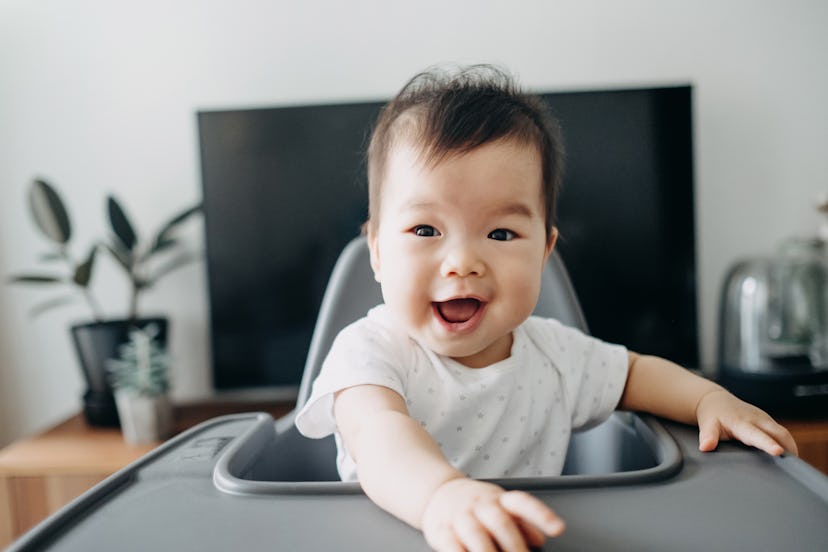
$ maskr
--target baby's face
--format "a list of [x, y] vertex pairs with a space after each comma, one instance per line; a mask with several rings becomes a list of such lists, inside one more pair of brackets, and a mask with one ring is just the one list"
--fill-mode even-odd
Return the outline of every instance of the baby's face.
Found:
[[390, 152], [383, 181], [378, 228], [368, 233], [373, 269], [382, 289], [384, 299], [397, 322], [422, 344], [440, 354], [451, 357], [470, 367], [482, 367], [507, 358], [510, 353], [513, 330], [531, 314], [538, 299], [542, 269], [554, 243], [555, 234], [547, 241], [541, 191], [542, 179], [539, 153], [533, 148], [510, 142], [499, 141], [482, 146], [466, 154], [452, 156], [433, 167], [423, 165], [416, 149], [402, 144]]

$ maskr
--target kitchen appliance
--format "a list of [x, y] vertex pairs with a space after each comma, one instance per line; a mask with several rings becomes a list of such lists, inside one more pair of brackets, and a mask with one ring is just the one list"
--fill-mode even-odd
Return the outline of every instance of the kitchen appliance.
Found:
[[721, 383], [736, 395], [778, 416], [815, 416], [828, 414], [828, 241], [821, 238], [808, 239], [792, 239], [785, 241], [774, 256], [745, 259], [735, 264], [726, 276], [722, 290], [720, 309], [719, 378]]

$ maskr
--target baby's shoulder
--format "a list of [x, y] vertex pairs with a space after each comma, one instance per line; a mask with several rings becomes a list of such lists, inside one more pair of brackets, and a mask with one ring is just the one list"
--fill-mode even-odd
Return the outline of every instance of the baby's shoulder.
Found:
[[393, 321], [390, 313], [385, 305], [381, 304], [373, 308], [363, 317], [351, 323], [343, 328], [339, 334], [357, 338], [380, 338], [391, 341], [397, 341], [404, 337], [403, 333], [399, 331]]
[[385, 305], [380, 305], [370, 310], [363, 318], [358, 319], [341, 330], [334, 343], [334, 348], [345, 348], [358, 351], [362, 354], [373, 356], [379, 354], [405, 355], [411, 346], [410, 340], [406, 334], [400, 331], [394, 323]]
[[571, 339], [576, 338], [581, 339], [590, 337], [580, 330], [562, 323], [558, 319], [537, 316], [533, 315], [528, 318], [522, 326], [531, 339], [542, 339], [545, 343], [551, 338], [555, 339], [562, 338]]
[[522, 326], [528, 338], [543, 355], [550, 359], [569, 359], [583, 350], [592, 349], [600, 342], [579, 329], [566, 325], [555, 319], [535, 316], [531, 316]]

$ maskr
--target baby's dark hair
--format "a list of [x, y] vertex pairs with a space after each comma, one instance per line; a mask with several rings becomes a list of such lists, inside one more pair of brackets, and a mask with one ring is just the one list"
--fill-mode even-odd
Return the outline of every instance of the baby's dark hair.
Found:
[[375, 124], [368, 150], [369, 216], [366, 226], [377, 225], [382, 182], [388, 157], [394, 146], [403, 141], [421, 148], [421, 156], [428, 166], [434, 166], [449, 156], [467, 153], [483, 145], [500, 140], [514, 140], [537, 148], [542, 161], [542, 181], [547, 237], [555, 226], [555, 207], [563, 169], [563, 147], [558, 123], [540, 98], [521, 91], [510, 76], [502, 70], [488, 65], [475, 65], [455, 71], [434, 69], [415, 75], [382, 110]]

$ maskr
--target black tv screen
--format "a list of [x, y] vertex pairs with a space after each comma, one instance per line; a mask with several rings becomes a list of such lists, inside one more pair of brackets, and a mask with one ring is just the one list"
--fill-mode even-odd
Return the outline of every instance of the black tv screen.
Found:
[[[339, 252], [358, 233], [368, 211], [364, 154], [371, 126], [383, 102], [206, 111], [198, 112], [205, 219], [210, 309], [213, 384], [217, 390], [298, 385], [324, 289]], [[541, 94], [561, 123], [568, 164], [557, 212], [560, 235], [558, 249], [568, 268], [592, 334], [638, 351], [661, 355], [688, 366], [698, 366], [691, 91], [690, 86]]]

